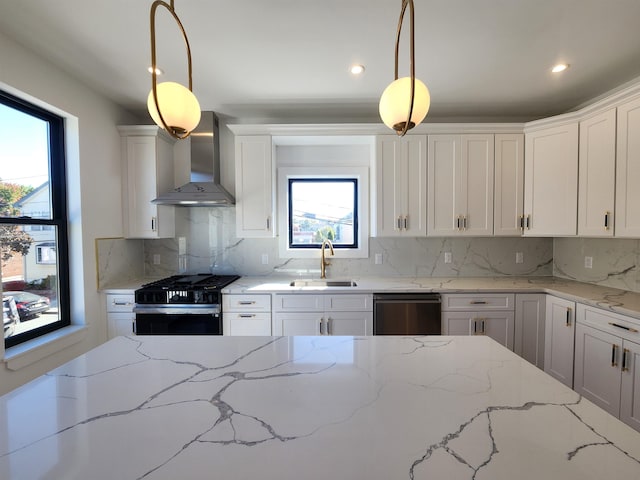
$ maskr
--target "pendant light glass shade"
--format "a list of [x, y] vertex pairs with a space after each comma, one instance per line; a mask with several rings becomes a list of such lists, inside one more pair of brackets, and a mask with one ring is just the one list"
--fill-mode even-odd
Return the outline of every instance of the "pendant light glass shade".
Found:
[[[201, 111], [199, 103], [194, 94], [187, 87], [175, 82], [162, 82], [156, 86], [159, 107], [166, 126], [178, 135], [182, 135], [193, 130], [199, 124], [201, 116]], [[157, 125], [164, 128], [164, 125], [156, 107], [153, 94], [153, 90], [151, 90], [148, 97], [147, 104], [149, 112], [152, 118]]]
[[422, 122], [427, 115], [430, 105], [430, 94], [428, 89], [424, 83], [416, 78], [413, 101], [413, 107], [411, 107], [411, 77], [404, 77], [396, 80], [387, 86], [382, 95], [379, 104], [379, 112], [382, 120], [385, 125], [397, 131], [403, 131], [407, 121], [408, 113], [411, 109], [411, 117], [407, 130], [412, 128]]

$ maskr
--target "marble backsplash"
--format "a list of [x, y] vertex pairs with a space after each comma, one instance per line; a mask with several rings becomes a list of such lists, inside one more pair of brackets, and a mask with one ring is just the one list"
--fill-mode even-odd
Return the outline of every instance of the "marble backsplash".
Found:
[[[160, 278], [179, 273], [234, 273], [247, 276], [287, 275], [294, 277], [320, 277], [319, 259], [279, 259], [278, 238], [257, 239], [235, 237], [235, 208], [187, 208], [178, 210], [176, 222], [176, 239], [144, 240], [105, 239], [98, 241], [99, 285], [103, 287], [119, 283], [133, 277], [142, 278]], [[494, 238], [370, 238], [370, 257], [365, 259], [332, 259], [326, 273], [330, 278], [371, 276], [464, 277], [516, 275], [552, 276], [553, 240], [546, 238]], [[451, 252], [452, 260], [449, 264], [444, 262], [444, 252]], [[516, 252], [523, 252], [523, 263], [516, 264]], [[375, 254], [382, 254], [382, 264], [375, 265]], [[261, 263], [264, 255], [269, 259], [267, 264]]]
[[[327, 274], [332, 277], [385, 275], [383, 276], [484, 276], [507, 275], [552, 275], [552, 239], [493, 238], [371, 238], [369, 247], [370, 257], [365, 259], [332, 259]], [[279, 259], [278, 239], [240, 239], [235, 236], [235, 208], [188, 208], [180, 210], [176, 225], [176, 239], [144, 241], [145, 274], [150, 277], [163, 276], [181, 271], [192, 273], [202, 272], [237, 273], [243, 275], [270, 275], [319, 276], [320, 268], [319, 259]], [[515, 264], [516, 252], [522, 252], [524, 257], [523, 264]], [[453, 261], [449, 264], [444, 264], [444, 252], [451, 252]], [[382, 254], [383, 263], [377, 266], [374, 261], [376, 253]], [[159, 266], [152, 262], [154, 255], [159, 255], [162, 260]], [[261, 264], [264, 254], [268, 259], [268, 264]]]
[[[553, 263], [553, 275], [561, 277], [604, 286], [619, 288], [635, 292], [640, 292], [640, 273], [638, 266], [640, 259], [640, 240], [630, 239], [561, 238], [555, 238], [554, 242]], [[585, 268], [585, 257], [592, 257], [592, 268]]]

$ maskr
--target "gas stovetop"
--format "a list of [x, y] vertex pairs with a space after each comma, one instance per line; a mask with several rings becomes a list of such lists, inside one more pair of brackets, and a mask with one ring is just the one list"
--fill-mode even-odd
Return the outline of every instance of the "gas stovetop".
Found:
[[201, 304], [216, 305], [221, 303], [219, 290], [240, 278], [240, 276], [230, 275], [195, 274], [197, 275], [176, 275], [146, 284], [139, 289], [135, 291], [135, 304]]

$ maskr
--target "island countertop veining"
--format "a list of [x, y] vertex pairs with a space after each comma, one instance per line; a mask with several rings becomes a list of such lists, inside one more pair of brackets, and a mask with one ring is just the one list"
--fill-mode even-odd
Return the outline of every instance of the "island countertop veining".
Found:
[[218, 478], [223, 479], [446, 479], [640, 479], [640, 434], [489, 338], [474, 337], [118, 337], [0, 398], [0, 478], [7, 479], [178, 479]]

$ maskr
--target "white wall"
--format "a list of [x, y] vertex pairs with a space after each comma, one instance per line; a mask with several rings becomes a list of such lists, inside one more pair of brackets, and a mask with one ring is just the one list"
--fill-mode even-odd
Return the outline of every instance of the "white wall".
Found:
[[64, 350], [16, 371], [9, 371], [4, 364], [0, 364], [0, 394], [5, 393], [86, 351], [106, 340], [106, 324], [96, 283], [96, 270], [95, 239], [101, 237], [117, 237], [122, 235], [120, 141], [116, 125], [136, 123], [136, 118], [43, 58], [33, 54], [12, 40], [0, 33], [0, 88], [50, 109], [66, 118], [69, 197], [69, 209], [72, 267], [72, 323], [88, 325], [88, 333], [84, 340]]

